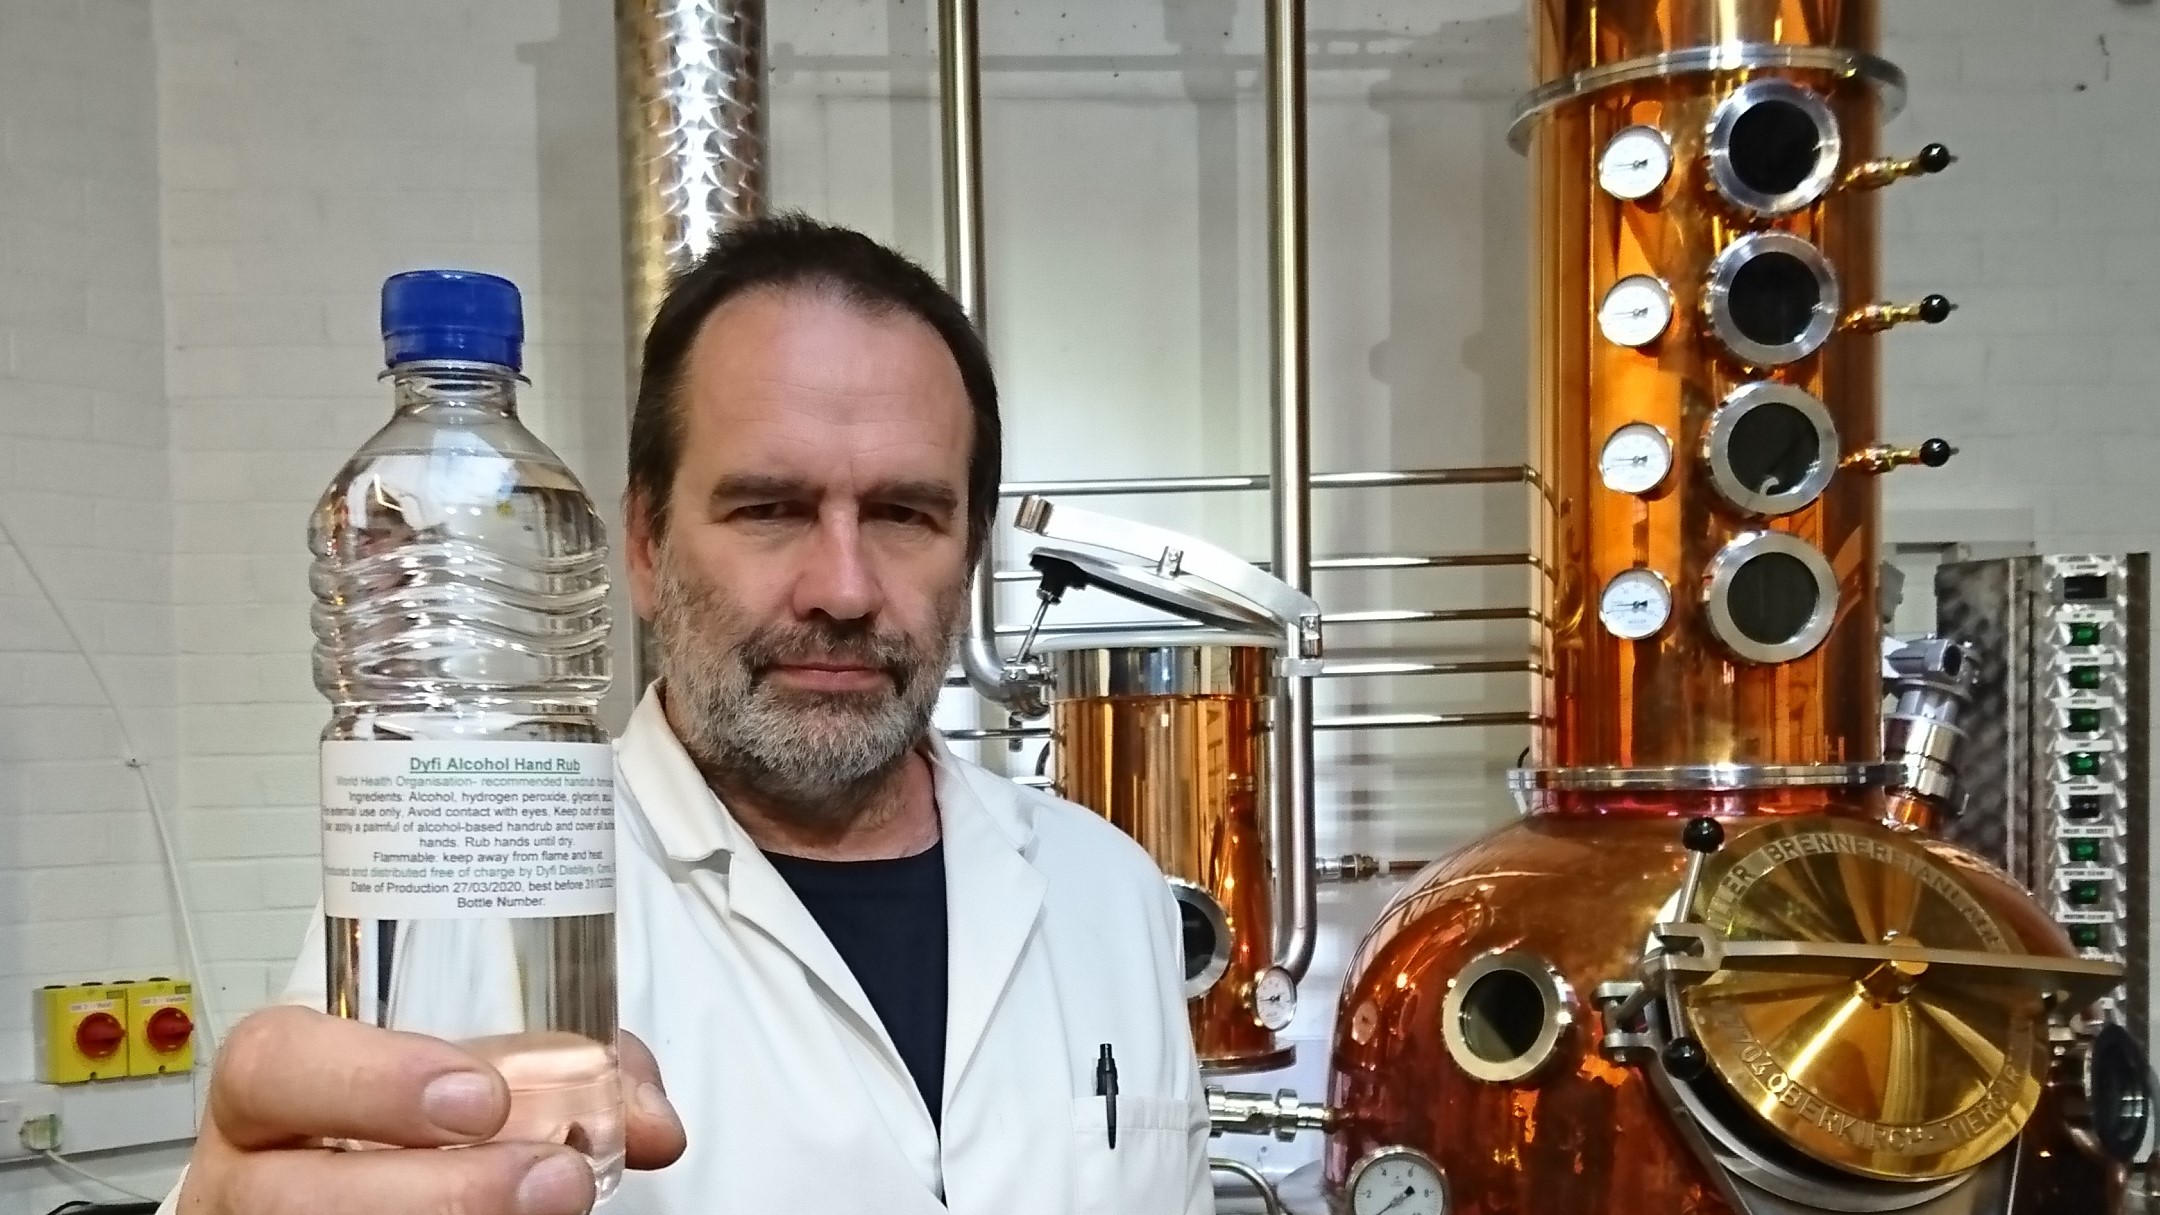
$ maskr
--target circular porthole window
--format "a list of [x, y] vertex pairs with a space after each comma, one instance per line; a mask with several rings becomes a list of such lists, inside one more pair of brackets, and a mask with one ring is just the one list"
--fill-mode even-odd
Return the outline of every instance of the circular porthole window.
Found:
[[1710, 176], [1717, 191], [1735, 205], [1756, 215], [1777, 216], [1800, 210], [1823, 198], [1835, 179], [1842, 155], [1842, 140], [1835, 116], [1820, 95], [1786, 81], [1764, 79], [1748, 82], [1729, 94], [1714, 111], [1707, 140]]
[[1806, 357], [1820, 348], [1836, 329], [1841, 295], [1836, 275], [1818, 249], [1807, 241], [1785, 232], [1746, 234], [1725, 249], [1713, 263], [1704, 302], [1712, 329], [1723, 343], [1750, 366], [1782, 366]]
[[1184, 992], [1187, 999], [1196, 999], [1208, 993], [1228, 970], [1231, 956], [1231, 934], [1225, 913], [1218, 901], [1201, 888], [1188, 882], [1171, 879], [1170, 884], [1179, 909], [1184, 960]]
[[1442, 1013], [1443, 1041], [1457, 1065], [1472, 1078], [1493, 1083], [1512, 1083], [1532, 1077], [1554, 1057], [1575, 1020], [1571, 993], [1558, 973], [1544, 959], [1521, 951], [1486, 954], [1470, 963], [1450, 982]]
[[1706, 619], [1713, 634], [1741, 660], [1763, 664], [1790, 662], [1813, 652], [1827, 638], [1836, 617], [1839, 596], [1834, 572], [1822, 554], [1804, 541], [1783, 533], [1759, 532], [1740, 536], [1725, 547], [1710, 563], [1705, 596]]
[[1739, 387], [1711, 415], [1705, 438], [1705, 458], [1714, 488], [1733, 505], [1754, 515], [1779, 516], [1803, 509], [1819, 497], [1836, 472], [1840, 441], [1828, 410], [1813, 396], [1791, 385], [1759, 381]]

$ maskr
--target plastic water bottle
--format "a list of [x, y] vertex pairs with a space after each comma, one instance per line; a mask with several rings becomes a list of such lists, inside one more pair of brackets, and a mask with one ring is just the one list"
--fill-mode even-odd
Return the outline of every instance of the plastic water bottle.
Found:
[[490, 1061], [510, 1083], [514, 1108], [500, 1139], [569, 1143], [589, 1156], [605, 1197], [619, 1178], [625, 1142], [615, 1052], [613, 759], [596, 708], [610, 681], [607, 553], [603, 526], [574, 474], [517, 419], [523, 325], [517, 287], [501, 278], [459, 271], [418, 271], [390, 277], [382, 291], [382, 325], [394, 415], [338, 472], [310, 519], [315, 682], [334, 707], [320, 747], [329, 1013], [451, 1040]]

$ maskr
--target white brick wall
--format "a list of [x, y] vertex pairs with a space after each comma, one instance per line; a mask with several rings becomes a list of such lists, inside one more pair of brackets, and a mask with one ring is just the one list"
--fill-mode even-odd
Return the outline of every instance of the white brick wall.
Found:
[[[28, 570], [39, 572], [110, 683], [137, 749], [167, 805], [176, 807], [171, 499], [157, 197], [155, 51], [148, 0], [14, 0], [0, 7], [0, 517], [21, 548], [0, 539], [0, 1081], [31, 1074], [30, 989], [44, 983], [176, 972], [180, 956], [169, 917], [167, 887], [139, 782], [128, 768], [119, 726], [53, 606], [41, 596]], [[86, 1192], [37, 1167], [0, 1170], [0, 1209], [41, 1212]], [[162, 1185], [169, 1161], [102, 1162], [128, 1182]]]
[[[279, 981], [315, 888], [311, 741], [323, 714], [307, 675], [303, 520], [336, 463], [382, 420], [373, 292], [385, 273], [431, 263], [501, 271], [525, 287], [532, 337], [527, 416], [609, 503], [619, 487], [623, 389], [611, 38], [607, 5], [508, 0], [473, 7], [426, 0], [156, 0], [88, 0], [0, 1], [0, 509], [103, 663], [180, 824], [214, 992], [230, 1015], [262, 1001]], [[2160, 371], [2160, 252], [2147, 197], [2160, 177], [2160, 14], [2111, 0], [1899, 0], [1885, 4], [1886, 52], [1912, 75], [1912, 106], [1885, 139], [1895, 149], [1943, 139], [1965, 159], [1945, 178], [1895, 187], [1886, 198], [1886, 286], [1901, 299], [1942, 289], [1964, 306], [1949, 326], [1889, 337], [1885, 409], [1893, 437], [1951, 436], [1966, 452], [1946, 471], [1892, 477], [1889, 500], [1903, 512], [2030, 508], [2042, 548], [2160, 547], [2160, 415], [2146, 399]], [[993, 332], [1008, 389], [1015, 476], [1247, 471], [1264, 460], [1264, 246], [1259, 115], [1249, 63], [1260, 47], [1257, 9], [1115, 0], [1062, 13], [985, 9]], [[1500, 134], [1524, 73], [1517, 0], [1318, 0], [1313, 115], [1317, 445], [1325, 467], [1511, 462], [1524, 442], [1524, 181]], [[25, 983], [178, 964], [142, 798], [79, 658], [12, 551], [0, 544], [0, 1079], [28, 1072]], [[776, 195], [892, 238], [934, 267], [939, 257], [927, 3], [826, 0], [773, 6]], [[1332, 846], [1415, 853], [1447, 845], [1505, 811], [1494, 775], [1518, 745], [1497, 735], [1375, 743], [1339, 758], [1392, 779], [1339, 784], [1326, 832]], [[1519, 505], [1500, 492], [1446, 490], [1427, 498], [1321, 500], [1323, 549], [1505, 548], [1522, 542]], [[1510, 594], [1510, 578], [1425, 575], [1335, 583], [1344, 606]], [[1190, 500], [1143, 509], [1258, 551], [1258, 502]], [[1401, 690], [1427, 707], [1472, 707], [1511, 696], [1503, 680]], [[1073, 439], [1135, 438], [1078, 468]], [[1498, 632], [1423, 635], [1470, 651], [1502, 642]], [[172, 1159], [154, 1154], [126, 1164], [151, 1184]], [[46, 1184], [23, 1206], [42, 1211], [73, 1191]], [[0, 1205], [12, 1209], [21, 1172], [0, 1171]], [[1119, 56], [1073, 70], [1053, 56]]]

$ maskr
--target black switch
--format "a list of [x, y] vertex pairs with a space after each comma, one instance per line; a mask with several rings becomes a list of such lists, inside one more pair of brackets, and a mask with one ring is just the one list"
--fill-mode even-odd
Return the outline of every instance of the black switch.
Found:
[[2108, 577], [2104, 575], [2070, 575], [2063, 580], [2063, 597], [2069, 601], [2100, 601], [2108, 598]]

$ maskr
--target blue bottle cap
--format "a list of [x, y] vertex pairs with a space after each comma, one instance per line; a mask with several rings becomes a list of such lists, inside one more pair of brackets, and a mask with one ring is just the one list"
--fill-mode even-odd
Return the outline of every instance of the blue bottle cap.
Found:
[[394, 275], [384, 282], [381, 298], [381, 324], [387, 366], [422, 361], [449, 360], [495, 364], [515, 370], [522, 368], [523, 327], [520, 295], [517, 286], [503, 278], [473, 271], [451, 270], [415, 270]]

